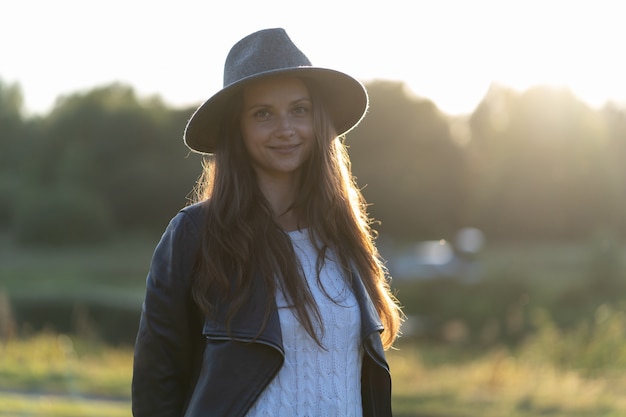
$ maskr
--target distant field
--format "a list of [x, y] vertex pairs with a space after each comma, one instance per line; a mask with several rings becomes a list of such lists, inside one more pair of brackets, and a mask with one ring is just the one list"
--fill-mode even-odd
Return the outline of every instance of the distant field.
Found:
[[146, 276], [152, 254], [157, 240], [135, 238], [116, 242], [100, 246], [91, 246], [76, 248], [20, 248], [12, 244], [6, 235], [0, 242], [0, 288], [14, 298], [44, 298], [67, 297], [79, 299], [102, 298], [112, 303], [136, 303], [142, 299]]
[[[0, 235], [0, 287], [14, 298], [31, 297], [35, 298], [60, 296], [91, 297], [107, 297], [113, 300], [134, 302], [141, 298], [152, 253], [158, 238], [131, 238], [100, 246], [76, 248], [42, 248], [36, 249], [20, 248], [11, 244], [9, 237]], [[550, 290], [580, 280], [585, 275], [590, 255], [590, 245], [586, 243], [527, 243], [488, 245], [479, 257], [485, 276], [504, 276], [508, 273], [518, 273], [523, 270], [527, 279]]]
[[486, 275], [502, 276], [506, 273], [516, 276], [523, 275], [531, 284], [540, 286], [547, 291], [557, 291], [566, 286], [577, 283], [584, 279], [589, 272], [589, 264], [592, 258], [593, 244], [588, 242], [529, 242], [525, 243], [503, 243], [486, 247], [479, 259], [484, 263]]
[[[124, 320], [137, 320], [129, 316], [133, 311], [138, 312], [144, 295], [145, 279], [158, 237], [148, 238], [134, 237], [99, 246], [72, 248], [22, 248], [12, 245], [8, 236], [0, 236], [0, 292], [7, 296], [17, 305], [24, 308], [35, 308], [41, 305], [51, 309], [61, 306], [67, 309], [83, 304], [126, 310]], [[530, 244], [488, 245], [479, 257], [484, 277], [488, 280], [503, 282], [513, 279], [522, 279], [544, 296], [582, 281], [588, 272], [591, 245], [584, 243], [552, 244]], [[401, 287], [404, 282], [397, 281]]]

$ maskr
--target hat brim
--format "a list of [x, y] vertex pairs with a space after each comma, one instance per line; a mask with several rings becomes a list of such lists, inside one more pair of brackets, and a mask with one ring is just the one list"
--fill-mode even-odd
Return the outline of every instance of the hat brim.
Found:
[[229, 107], [225, 104], [233, 98], [234, 94], [250, 82], [266, 77], [278, 75], [303, 77], [315, 80], [332, 119], [338, 135], [344, 135], [358, 124], [364, 116], [368, 107], [368, 97], [365, 88], [359, 81], [344, 73], [334, 70], [309, 66], [263, 72], [240, 80], [224, 88], [200, 105], [188, 121], [184, 134], [184, 142], [193, 151], [204, 154], [214, 153], [217, 147], [219, 129]]

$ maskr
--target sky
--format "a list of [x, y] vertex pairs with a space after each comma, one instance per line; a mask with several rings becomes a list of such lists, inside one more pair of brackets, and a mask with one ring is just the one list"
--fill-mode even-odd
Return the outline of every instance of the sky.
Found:
[[131, 85], [141, 97], [158, 95], [172, 107], [194, 106], [201, 103], [221, 88], [224, 60], [232, 45], [244, 36], [262, 28], [283, 27], [315, 65], [344, 71], [365, 83], [375, 80], [403, 81], [414, 95], [432, 100], [444, 113], [454, 115], [471, 114], [491, 85], [496, 84], [522, 91], [533, 86], [544, 85], [570, 89], [580, 99], [597, 108], [609, 101], [626, 106], [626, 25], [622, 22], [626, 4], [620, 0], [525, 0], [519, 1], [497, 0], [377, 0], [250, 1], [246, 0], [0, 0], [0, 82], [21, 86], [26, 114], [44, 114], [53, 108], [56, 98], [116, 82]]

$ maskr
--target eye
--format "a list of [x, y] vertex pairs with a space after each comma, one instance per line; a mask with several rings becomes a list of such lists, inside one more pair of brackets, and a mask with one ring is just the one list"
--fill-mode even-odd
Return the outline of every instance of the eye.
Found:
[[307, 104], [297, 104], [293, 109], [293, 111], [295, 114], [302, 115], [309, 113], [310, 109], [310, 106]]
[[260, 109], [253, 113], [253, 117], [260, 119], [264, 119], [269, 117], [272, 114], [266, 109]]

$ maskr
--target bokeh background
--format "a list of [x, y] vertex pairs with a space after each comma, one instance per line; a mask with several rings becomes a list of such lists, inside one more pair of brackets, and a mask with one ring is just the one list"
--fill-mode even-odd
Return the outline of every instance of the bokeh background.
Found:
[[0, 66], [0, 416], [128, 416], [133, 345], [151, 253], [170, 218], [190, 200], [203, 160], [183, 146], [182, 131], [194, 108], [220, 88], [224, 56], [236, 40], [261, 27], [283, 26], [317, 65], [345, 70], [363, 81], [371, 95], [368, 116], [347, 138], [354, 172], [377, 222], [378, 244], [393, 278], [392, 285], [408, 316], [397, 349], [389, 352], [394, 382], [394, 408], [397, 415], [430, 417], [493, 416], [617, 416], [626, 414], [626, 273], [624, 261], [626, 218], [626, 64], [620, 52], [626, 29], [620, 22], [619, 1], [319, 2], [313, 4], [244, 2], [227, 6], [197, 1], [53, 2], [28, 0], [2, 2]]

